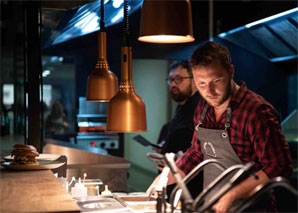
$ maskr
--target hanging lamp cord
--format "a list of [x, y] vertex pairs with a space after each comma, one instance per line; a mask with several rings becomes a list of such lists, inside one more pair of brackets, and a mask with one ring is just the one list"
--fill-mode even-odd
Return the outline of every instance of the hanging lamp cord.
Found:
[[104, 0], [101, 0], [100, 9], [100, 18], [101, 16], [100, 21], [100, 29], [103, 33], [105, 30], [104, 15]]
[[124, 11], [123, 28], [124, 29], [123, 34], [123, 39], [122, 46], [130, 46], [129, 31], [129, 25], [128, 8], [128, 0], [124, 0], [124, 5], [123, 9]]

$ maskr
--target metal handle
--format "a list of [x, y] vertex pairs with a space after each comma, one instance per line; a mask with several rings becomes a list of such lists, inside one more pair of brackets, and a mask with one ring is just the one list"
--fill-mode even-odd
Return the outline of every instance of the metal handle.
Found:
[[[217, 160], [215, 159], [208, 159], [203, 161], [192, 170], [188, 175], [184, 177], [182, 181], [186, 184], [199, 174], [203, 169], [206, 165], [213, 164], [221, 170], [223, 171], [227, 168]], [[170, 203], [172, 207], [172, 213], [176, 207], [175, 208], [174, 202], [176, 195], [177, 192], [179, 188], [179, 186], [176, 186], [172, 191], [170, 197]]]
[[250, 197], [246, 199], [243, 203], [244, 204], [240, 206], [236, 209], [234, 209], [235, 213], [239, 213], [244, 211], [246, 209], [251, 206], [256, 202], [257, 202], [260, 197], [271, 190], [272, 189], [276, 187], [282, 187], [286, 188], [286, 189], [297, 197], [298, 195], [298, 191], [290, 185], [289, 181], [286, 179], [282, 177], [278, 177], [271, 179], [271, 180], [260, 187], [257, 192], [256, 192]]

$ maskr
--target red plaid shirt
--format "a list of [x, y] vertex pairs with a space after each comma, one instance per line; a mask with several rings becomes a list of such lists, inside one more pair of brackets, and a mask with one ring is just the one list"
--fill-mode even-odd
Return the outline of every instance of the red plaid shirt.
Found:
[[[237, 155], [244, 164], [253, 161], [257, 171], [261, 169], [271, 178], [278, 176], [290, 177], [293, 170], [293, 166], [289, 150], [289, 146], [281, 130], [279, 115], [277, 111], [262, 97], [247, 89], [247, 88], [244, 82], [237, 83], [241, 87], [230, 101], [230, 105], [232, 110], [231, 127], [228, 129], [230, 142]], [[186, 151], [182, 157], [177, 160], [176, 164], [185, 174], [189, 173], [196, 165], [203, 161], [203, 154], [197, 138], [197, 131], [194, 131], [191, 147]], [[209, 107], [202, 125], [203, 128], [216, 129], [224, 129], [226, 113], [223, 113], [219, 121], [216, 123], [213, 107]], [[206, 102], [203, 98], [198, 104], [197, 108], [194, 115], [194, 125], [196, 126], [199, 121], [201, 113], [206, 103]]]

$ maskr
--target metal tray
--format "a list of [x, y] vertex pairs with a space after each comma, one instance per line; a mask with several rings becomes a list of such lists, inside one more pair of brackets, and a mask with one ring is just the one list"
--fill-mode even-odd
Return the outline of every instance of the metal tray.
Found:
[[114, 212], [131, 212], [129, 207], [126, 203], [121, 200], [116, 196], [112, 195], [108, 195], [110, 196], [89, 196], [82, 198], [75, 198], [75, 199], [81, 210], [81, 212], [109, 212], [107, 211]]

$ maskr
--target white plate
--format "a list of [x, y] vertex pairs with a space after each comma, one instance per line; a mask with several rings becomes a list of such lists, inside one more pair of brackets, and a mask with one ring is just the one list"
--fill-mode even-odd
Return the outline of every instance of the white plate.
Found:
[[38, 170], [53, 169], [57, 168], [65, 164], [65, 162], [57, 161], [38, 161], [39, 163], [39, 165], [16, 165], [14, 164], [10, 161], [6, 161], [1, 163], [1, 165], [5, 168], [15, 170]]
[[[58, 159], [61, 155], [55, 154], [39, 154], [39, 156], [35, 158], [37, 159], [35, 160], [42, 161], [53, 161]], [[14, 157], [10, 155], [3, 157], [3, 159], [8, 161], [12, 161]]]

